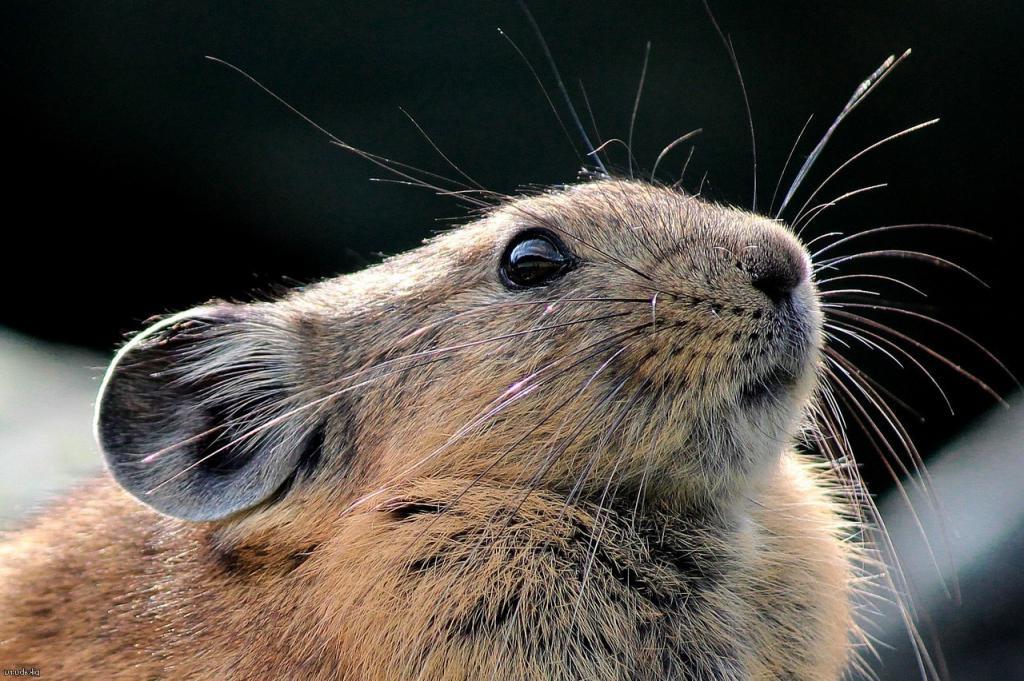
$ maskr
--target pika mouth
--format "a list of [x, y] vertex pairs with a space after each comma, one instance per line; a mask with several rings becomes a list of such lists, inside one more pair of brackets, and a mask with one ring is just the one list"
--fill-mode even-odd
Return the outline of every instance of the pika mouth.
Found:
[[777, 332], [772, 343], [765, 348], [765, 353], [752, 369], [756, 373], [738, 389], [738, 402], [745, 408], [769, 407], [773, 403], [781, 405], [787, 401], [791, 392], [798, 386], [809, 370], [809, 364], [815, 348], [814, 334], [806, 301], [799, 297], [795, 297], [777, 310]]
[[774, 357], [766, 357], [757, 373], [743, 384], [738, 391], [738, 400], [743, 407], [752, 408], [768, 406], [772, 403], [781, 404], [786, 401], [790, 393], [801, 381], [807, 371], [813, 344], [807, 332], [806, 325], [801, 323], [791, 323], [784, 326], [785, 330], [770, 352]]
[[746, 382], [741, 388], [738, 395], [740, 403], [745, 407], [755, 407], [767, 404], [774, 400], [778, 401], [798, 383], [801, 375], [799, 369], [793, 366], [779, 363], [766, 372]]

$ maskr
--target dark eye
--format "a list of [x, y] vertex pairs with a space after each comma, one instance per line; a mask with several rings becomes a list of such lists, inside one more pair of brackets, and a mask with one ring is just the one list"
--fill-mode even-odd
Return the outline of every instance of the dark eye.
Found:
[[500, 270], [503, 281], [512, 288], [520, 288], [540, 286], [557, 279], [575, 266], [577, 260], [553, 234], [539, 230], [531, 230], [519, 234], [510, 242], [503, 255]]

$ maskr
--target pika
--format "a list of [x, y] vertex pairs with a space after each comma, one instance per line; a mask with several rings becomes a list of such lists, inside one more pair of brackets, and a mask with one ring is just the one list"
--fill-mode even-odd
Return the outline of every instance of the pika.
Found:
[[814, 401], [823, 339], [820, 306], [807, 251], [783, 223], [644, 181], [601, 179], [514, 198], [416, 249], [361, 272], [295, 290], [274, 302], [208, 304], [159, 322], [130, 341], [116, 356], [103, 382], [95, 427], [110, 472], [10, 537], [0, 547], [0, 658], [64, 679], [287, 678], [406, 681], [412, 679], [716, 679], [838, 679], [851, 662], [856, 551], [836, 470], [793, 445]]

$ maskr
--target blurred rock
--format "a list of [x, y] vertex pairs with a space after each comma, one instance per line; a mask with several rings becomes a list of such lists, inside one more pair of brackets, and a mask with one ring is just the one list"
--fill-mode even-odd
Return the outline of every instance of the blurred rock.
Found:
[[0, 525], [6, 527], [79, 479], [100, 469], [101, 460], [91, 432], [93, 402], [108, 358], [74, 348], [44, 343], [0, 328], [0, 469], [3, 473], [0, 489]]
[[[879, 505], [910, 588], [913, 606], [918, 614], [918, 627], [938, 669], [946, 669], [946, 678], [958, 681], [1024, 679], [1024, 492], [1024, 400], [1016, 396], [1008, 409], [996, 409], [942, 450], [928, 465], [935, 504], [930, 503], [922, 487], [904, 483], [911, 504], [894, 492]], [[881, 663], [872, 664], [882, 681], [921, 678], [918, 663], [898, 611], [889, 606], [878, 619]]]

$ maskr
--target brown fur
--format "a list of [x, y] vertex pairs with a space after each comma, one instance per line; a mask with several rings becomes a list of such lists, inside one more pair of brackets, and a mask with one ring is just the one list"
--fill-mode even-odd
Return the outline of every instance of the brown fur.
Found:
[[[263, 504], [216, 522], [194, 523], [159, 515], [124, 494], [108, 479], [83, 489], [0, 547], [0, 663], [30, 665], [58, 678], [568, 679], [837, 679], [849, 661], [853, 624], [849, 602], [853, 556], [833, 470], [792, 449], [815, 385], [821, 319], [812, 283], [800, 284], [801, 315], [783, 320], [751, 282], [750, 270], [781, 259], [805, 257], [787, 229], [765, 219], [647, 184], [607, 180], [516, 200], [414, 251], [363, 272], [298, 291], [280, 301], [247, 307], [269, 340], [259, 347], [288, 358], [278, 378], [300, 405], [319, 399], [292, 434], [320, 429], [317, 459]], [[495, 274], [500, 255], [514, 233], [537, 225], [553, 230], [585, 262], [547, 290], [507, 291]], [[524, 395], [508, 388], [558, 360], [566, 371]], [[640, 326], [589, 359], [595, 342]], [[775, 393], [743, 402], [743, 392], [760, 384]], [[545, 327], [617, 312], [613, 319]], [[475, 422], [505, 395], [501, 412]], [[643, 302], [583, 302], [582, 298], [636, 299]], [[777, 387], [769, 381], [777, 368], [788, 380]]]

